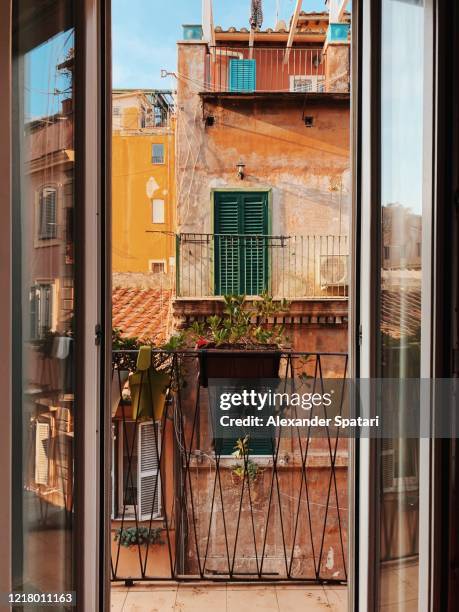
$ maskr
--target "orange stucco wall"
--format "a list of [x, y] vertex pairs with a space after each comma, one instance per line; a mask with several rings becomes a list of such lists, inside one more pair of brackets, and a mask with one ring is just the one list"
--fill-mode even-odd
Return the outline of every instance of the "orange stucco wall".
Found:
[[[347, 234], [350, 200], [350, 164], [349, 97], [345, 94], [318, 94], [312, 95], [283, 93], [260, 96], [237, 96], [199, 95], [204, 89], [206, 52], [205, 44], [180, 43], [178, 60], [179, 68], [177, 128], [177, 181], [181, 187], [178, 202], [178, 231], [201, 232], [213, 232], [211, 196], [213, 189], [270, 189], [272, 196], [272, 233], [305, 235], [318, 234]], [[239, 160], [245, 164], [245, 177], [242, 181], [237, 178], [236, 164]], [[313, 127], [305, 127], [304, 116], [313, 117]], [[213, 116], [213, 126], [206, 126], [206, 116]]]

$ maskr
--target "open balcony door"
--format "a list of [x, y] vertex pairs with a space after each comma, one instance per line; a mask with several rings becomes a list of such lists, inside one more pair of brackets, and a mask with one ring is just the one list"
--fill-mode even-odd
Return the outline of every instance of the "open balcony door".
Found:
[[109, 193], [110, 124], [109, 35], [108, 2], [93, 0], [50, 0], [38, 3], [31, 0], [3, 1], [0, 7], [0, 65], [2, 77], [0, 112], [2, 135], [0, 146], [2, 223], [0, 229], [1, 270], [0, 333], [3, 410], [0, 431], [2, 486], [0, 513], [2, 519], [0, 591], [74, 592], [78, 610], [107, 610], [104, 588], [105, 580], [103, 520], [105, 502], [103, 470], [104, 429], [103, 410], [106, 340], [111, 343], [110, 318], [105, 312], [110, 264], [105, 242], [110, 230], [107, 202]]
[[[457, 376], [453, 350], [457, 343], [457, 223], [454, 202], [458, 179], [457, 96], [457, 8], [440, 0], [380, 0], [359, 3], [354, 23], [358, 23], [354, 81], [355, 211], [356, 244], [355, 321], [356, 375], [361, 378], [447, 378]], [[454, 470], [455, 441], [429, 438], [415, 440], [410, 449], [407, 440], [359, 440], [358, 447], [356, 502], [355, 600], [360, 611], [413, 609], [421, 611], [458, 609], [455, 571], [457, 555], [457, 475]], [[434, 426], [435, 413], [443, 408], [421, 394], [419, 409], [422, 419]], [[386, 531], [388, 513], [396, 526], [388, 540]], [[414, 536], [409, 546], [405, 538], [410, 527]], [[410, 238], [419, 245], [410, 253], [408, 243]]]

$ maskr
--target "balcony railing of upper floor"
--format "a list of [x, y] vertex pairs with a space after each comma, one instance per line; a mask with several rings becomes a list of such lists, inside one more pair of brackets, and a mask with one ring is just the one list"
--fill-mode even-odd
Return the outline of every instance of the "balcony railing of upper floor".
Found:
[[349, 79], [347, 74], [330, 77], [326, 75], [326, 57], [321, 48], [292, 48], [288, 50], [284, 47], [210, 46], [206, 61], [206, 91], [213, 92], [246, 93], [260, 92], [320, 93], [349, 92]]
[[269, 235], [182, 233], [176, 237], [177, 254], [176, 287], [177, 297], [188, 298], [203, 298], [230, 294], [259, 295], [265, 291], [276, 298], [299, 299], [345, 299], [348, 294], [348, 237], [341, 235], [283, 236]]

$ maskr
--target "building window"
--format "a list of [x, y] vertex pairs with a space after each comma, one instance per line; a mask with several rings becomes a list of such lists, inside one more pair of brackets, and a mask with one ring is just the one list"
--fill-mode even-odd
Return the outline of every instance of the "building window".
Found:
[[114, 106], [113, 109], [113, 115], [116, 116], [120, 116], [121, 112], [120, 111], [120, 107], [118, 106]]
[[290, 91], [295, 92], [314, 92], [314, 93], [323, 91], [325, 79], [324, 75], [290, 75]]
[[140, 126], [141, 128], [145, 128], [146, 126], [146, 110], [143, 106], [140, 111]]
[[165, 221], [165, 209], [164, 200], [158, 199], [154, 199], [152, 203], [152, 223], [157, 224], [163, 224]]
[[[267, 456], [272, 457], [276, 449], [275, 445], [276, 443], [273, 437], [262, 438], [254, 437], [248, 441], [248, 460], [256, 456]], [[238, 440], [234, 438], [220, 439], [216, 438], [214, 441], [214, 446], [216, 454], [222, 456], [235, 456], [234, 453], [237, 452], [237, 444]]]
[[165, 260], [150, 260], [149, 263], [150, 271], [153, 273], [165, 273], [166, 271], [166, 264]]
[[214, 228], [215, 232], [214, 261], [215, 295], [235, 294], [250, 295], [260, 295], [268, 286], [268, 208], [268, 192], [214, 192]]
[[118, 421], [117, 434], [118, 447], [117, 478], [118, 495], [117, 499], [118, 505], [117, 512], [118, 516], [123, 516], [123, 508], [125, 518], [132, 518], [136, 516], [141, 520], [161, 517], [161, 492], [158, 454], [161, 447], [159, 425], [151, 422], [139, 422], [127, 421], [124, 424]]
[[384, 259], [388, 260], [389, 258], [390, 260], [390, 246], [384, 246]]
[[403, 441], [399, 439], [384, 439], [382, 443], [382, 467], [383, 487], [385, 492], [389, 491], [409, 489], [418, 488], [418, 451], [415, 439], [408, 439]]
[[52, 328], [53, 296], [53, 288], [52, 284], [44, 284], [40, 283], [31, 287], [30, 294], [30, 339], [37, 340], [44, 338]]
[[163, 164], [164, 162], [164, 144], [153, 144], [152, 147], [152, 163], [155, 164]]
[[38, 238], [41, 240], [55, 239], [57, 236], [57, 192], [56, 188], [50, 187], [46, 187], [41, 190], [39, 198], [38, 231]]

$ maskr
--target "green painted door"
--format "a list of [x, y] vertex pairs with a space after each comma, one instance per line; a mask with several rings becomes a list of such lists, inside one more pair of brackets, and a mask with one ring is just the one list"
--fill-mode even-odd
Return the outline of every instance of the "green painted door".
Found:
[[215, 295], [233, 294], [258, 295], [268, 287], [268, 194], [264, 192], [215, 192], [214, 201], [215, 269]]

